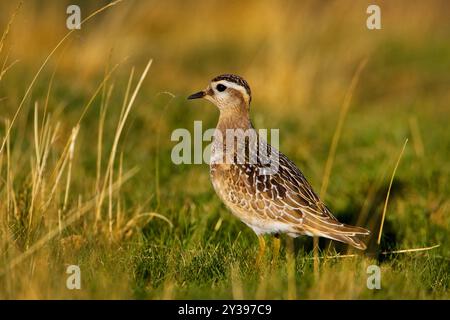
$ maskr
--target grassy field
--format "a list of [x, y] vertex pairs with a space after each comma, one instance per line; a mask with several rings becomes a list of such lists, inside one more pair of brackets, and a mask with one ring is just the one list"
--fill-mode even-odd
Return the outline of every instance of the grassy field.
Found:
[[[226, 298], [269, 299], [449, 299], [450, 273], [450, 41], [449, 3], [445, 1], [377, 1], [381, 8], [382, 30], [367, 30], [366, 25], [368, 1], [287, 2], [265, 1], [123, 1], [98, 12], [73, 33], [66, 28], [66, 8], [72, 1], [33, 1], [0, 3], [0, 141], [0, 299], [122, 299]], [[365, 255], [344, 246], [324, 239], [319, 240], [318, 259], [314, 259], [313, 240], [307, 237], [283, 241], [279, 262], [272, 268], [270, 251], [261, 270], [254, 265], [259, 242], [252, 231], [226, 211], [210, 185], [208, 164], [176, 165], [171, 161], [171, 132], [178, 127], [193, 131], [193, 121], [202, 119], [204, 128], [215, 127], [219, 112], [208, 102], [187, 102], [186, 96], [205, 87], [211, 78], [224, 72], [240, 74], [249, 81], [253, 93], [252, 116], [256, 128], [280, 128], [280, 149], [300, 167], [318, 193], [329, 178], [324, 201], [340, 220], [369, 228], [373, 234]], [[380, 245], [376, 243], [391, 176], [406, 139], [407, 143], [392, 183]], [[381, 290], [369, 290], [366, 285], [368, 265], [381, 267]], [[81, 290], [67, 290], [68, 265], [81, 266]], [[83, 19], [108, 3], [104, 1], [78, 1]], [[367, 58], [348, 105], [345, 98], [357, 68]], [[399, 250], [437, 246], [428, 251], [382, 254]], [[334, 136], [337, 142], [334, 156], [329, 154]], [[337, 130], [339, 119], [343, 119], [341, 131]], [[335, 258], [348, 253], [356, 256]]]

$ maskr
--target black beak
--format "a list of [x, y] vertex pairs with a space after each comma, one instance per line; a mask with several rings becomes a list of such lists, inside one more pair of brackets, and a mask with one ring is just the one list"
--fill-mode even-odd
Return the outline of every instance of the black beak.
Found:
[[205, 91], [202, 91], [195, 93], [189, 96], [187, 99], [195, 99], [202, 98], [206, 95]]

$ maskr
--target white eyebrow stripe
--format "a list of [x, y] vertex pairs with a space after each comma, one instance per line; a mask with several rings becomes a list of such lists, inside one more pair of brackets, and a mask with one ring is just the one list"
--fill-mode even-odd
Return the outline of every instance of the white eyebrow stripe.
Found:
[[250, 98], [249, 94], [247, 92], [246, 88], [233, 82], [232, 82], [225, 80], [219, 80], [221, 81], [212, 82], [213, 87], [215, 88], [217, 85], [218, 84], [222, 84], [226, 86], [227, 87], [235, 89], [239, 91], [244, 94], [245, 94], [248, 100]]

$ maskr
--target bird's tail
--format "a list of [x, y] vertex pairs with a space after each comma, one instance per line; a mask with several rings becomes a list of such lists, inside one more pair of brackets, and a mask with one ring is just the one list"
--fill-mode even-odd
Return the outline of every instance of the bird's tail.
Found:
[[361, 239], [370, 234], [370, 231], [363, 229], [368, 233], [364, 234], [347, 235], [337, 234], [324, 235], [325, 237], [348, 244], [358, 249], [362, 250], [366, 250], [367, 247], [365, 243], [365, 242]]
[[311, 234], [315, 236], [319, 236], [346, 243], [356, 248], [364, 251], [367, 247], [365, 243], [362, 239], [365, 237], [370, 235], [370, 231], [364, 228], [360, 227], [353, 226], [340, 223], [336, 220], [332, 221], [328, 221], [326, 224], [308, 223], [304, 223], [302, 227], [303, 227], [307, 234]]

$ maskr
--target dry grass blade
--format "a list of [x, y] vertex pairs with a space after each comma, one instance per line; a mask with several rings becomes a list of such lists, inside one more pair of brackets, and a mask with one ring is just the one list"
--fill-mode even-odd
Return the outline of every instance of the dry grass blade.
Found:
[[171, 228], [173, 227], [173, 223], [166, 217], [163, 215], [154, 212], [151, 212], [147, 213], [143, 213], [136, 216], [129, 220], [126, 225], [125, 228], [130, 228], [136, 225], [141, 218], [147, 218], [151, 219], [154, 217], [158, 218], [168, 223]]
[[377, 242], [378, 245], [380, 245], [381, 239], [381, 237], [383, 229], [387, 207], [389, 199], [390, 193], [395, 175], [397, 169], [399, 164], [402, 157], [408, 141], [408, 139], [406, 139], [402, 149], [398, 158], [391, 177], [384, 205], [381, 221], [378, 237]]
[[380, 254], [386, 255], [391, 254], [405, 253], [416, 252], [426, 251], [434, 249], [440, 247], [440, 243], [436, 245], [427, 247], [419, 248], [406, 249], [390, 251], [391, 252], [385, 251]]
[[1, 54], [4, 44], [4, 43], [8, 35], [12, 24], [20, 9], [22, 5], [22, 2], [19, 2], [19, 3], [11, 16], [10, 20], [9, 20], [4, 32], [3, 32], [2, 36], [0, 40], [0, 52]]
[[[440, 247], [440, 243], [432, 246], [420, 248], [405, 249], [390, 251], [384, 251], [379, 254], [383, 255], [400, 254], [407, 253], [411, 253], [427, 251]], [[319, 257], [319, 259], [334, 259], [347, 258], [360, 257], [363, 255], [357, 254], [347, 254], [343, 255], [339, 255], [327, 256]], [[374, 253], [367, 253], [363, 256], [375, 256], [378, 254]], [[316, 258], [307, 257], [309, 258], [304, 258], [307, 260], [312, 260]]]
[[[35, 83], [42, 71], [44, 69], [48, 62], [61, 45], [65, 42], [67, 38], [69, 38], [71, 34], [78, 29], [72, 29], [61, 39], [53, 49], [47, 56], [36, 73], [26, 91], [15, 113], [7, 130], [4, 138], [2, 143], [0, 147], [0, 153], [2, 153], [4, 147], [6, 142], [7, 137], [9, 136], [12, 128], [19, 114]], [[98, 14], [110, 7], [113, 6], [122, 1], [123, 0], [117, 0], [108, 4], [97, 10], [91, 14], [82, 21], [81, 21], [80, 25], [82, 25]]]
[[[347, 91], [341, 108], [337, 126], [333, 135], [332, 141], [325, 166], [324, 172], [321, 185], [320, 196], [323, 201], [325, 200], [327, 190], [337, 148], [338, 143], [340, 138], [344, 122], [349, 109], [351, 100], [355, 89], [360, 77], [361, 73], [366, 65], [369, 58], [365, 58], [365, 59], [361, 61], [355, 73], [352, 78], [350, 85]], [[314, 236], [313, 240], [314, 244], [313, 253], [315, 258], [318, 258], [319, 255], [318, 250], [318, 238]], [[319, 270], [318, 259], [314, 259], [314, 273], [317, 279]]]
[[69, 160], [68, 165], [66, 184], [66, 188], [64, 198], [63, 205], [63, 209], [61, 210], [65, 211], [67, 206], [69, 195], [72, 171], [72, 165], [76, 140], [78, 135], [79, 129], [79, 125], [76, 126], [76, 127], [72, 129], [72, 134], [71, 134], [69, 151], [68, 160]]
[[359, 65], [353, 77], [350, 85], [345, 95], [338, 122], [336, 129], [333, 136], [332, 141], [326, 163], [320, 192], [320, 196], [323, 201], [325, 199], [328, 186], [329, 180], [335, 156], [337, 147], [341, 134], [344, 122], [349, 109], [351, 100], [355, 89], [360, 77], [361, 73], [366, 65], [368, 60], [366, 57]]
[[[117, 152], [118, 145], [121, 135], [130, 112], [138, 93], [147, 74], [152, 64], [153, 59], [150, 59], [145, 68], [128, 103], [125, 109], [122, 110], [118, 125], [116, 130], [112, 147], [108, 163], [102, 188], [100, 192], [102, 196], [100, 198], [99, 203], [97, 203], [97, 217], [101, 217], [99, 211], [102, 205], [103, 201], [103, 195], [105, 194], [108, 183], [112, 181], [113, 175], [114, 164]], [[109, 230], [112, 236], [112, 216], [110, 213], [109, 218]]]
[[[32, 245], [23, 253], [17, 257], [12, 260], [6, 268], [0, 270], [0, 275], [4, 274], [8, 270], [13, 268], [22, 262], [33, 254], [41, 248], [52, 239], [59, 234], [62, 230], [66, 228], [78, 220], [88, 212], [95, 206], [97, 198], [102, 195], [96, 195], [94, 198], [84, 204], [82, 207], [73, 209], [68, 216], [62, 223], [61, 225], [51, 230], [44, 236]], [[138, 170], [135, 168], [125, 174], [121, 179], [121, 183], [124, 183], [137, 173]], [[113, 187], [114, 190], [118, 190], [120, 184], [116, 182]]]
[[3, 77], [9, 69], [11, 69], [18, 61], [19, 63], [19, 60], [15, 60], [7, 66], [6, 67], [7, 58], [6, 58], [3, 65], [1, 70], [0, 73], [0, 81], [1, 81]]
[[119, 67], [120, 63], [118, 63], [107, 73], [102, 81], [84, 108], [80, 117], [78, 121], [78, 124], [80, 124], [92, 104], [97, 96], [100, 92], [105, 86], [108, 80], [117, 68]]

